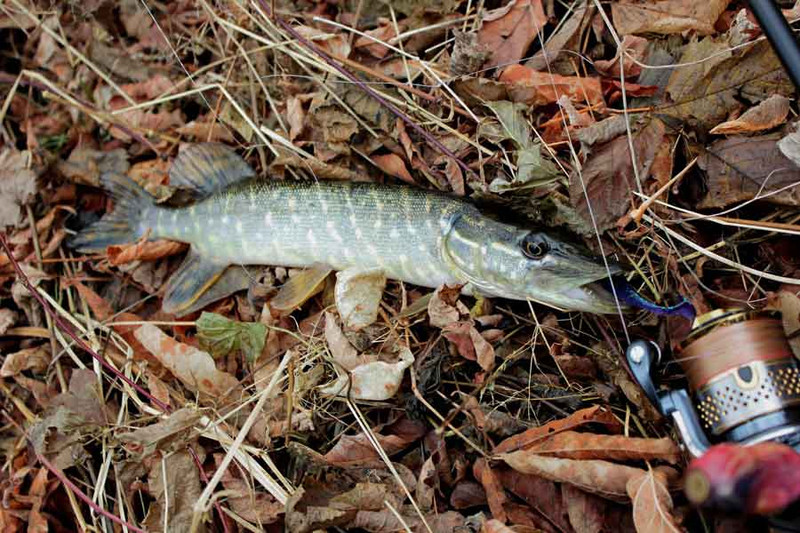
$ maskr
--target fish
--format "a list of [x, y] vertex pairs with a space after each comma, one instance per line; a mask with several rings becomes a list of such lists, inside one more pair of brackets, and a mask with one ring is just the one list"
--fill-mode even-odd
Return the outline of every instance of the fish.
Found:
[[220, 143], [198, 143], [181, 150], [169, 170], [170, 185], [194, 191], [194, 202], [181, 208], [157, 204], [154, 198], [128, 176], [105, 172], [100, 183], [114, 201], [113, 210], [72, 237], [71, 246], [82, 253], [102, 252], [110, 245], [129, 243], [142, 239], [168, 239], [190, 244], [185, 261], [167, 281], [161, 309], [181, 317], [247, 286], [240, 265], [269, 265], [307, 269], [306, 282], [319, 283], [331, 270], [381, 269], [388, 278], [430, 288], [446, 285], [463, 285], [463, 293], [535, 302], [563, 310], [606, 314], [619, 313], [620, 305], [605, 282], [621, 268], [589, 253], [586, 248], [548, 231], [505, 223], [484, 214], [469, 200], [419, 188], [364, 182], [259, 179], [251, 167], [232, 149]]

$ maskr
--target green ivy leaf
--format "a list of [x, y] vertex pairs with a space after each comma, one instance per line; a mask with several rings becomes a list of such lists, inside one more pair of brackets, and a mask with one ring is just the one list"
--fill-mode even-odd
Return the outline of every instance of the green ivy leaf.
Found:
[[203, 312], [197, 321], [198, 339], [202, 348], [206, 350], [215, 358], [222, 357], [235, 350], [239, 350], [244, 354], [247, 361], [252, 363], [260, 354], [265, 344], [267, 329], [265, 325], [257, 322], [249, 323], [232, 320], [215, 313]]

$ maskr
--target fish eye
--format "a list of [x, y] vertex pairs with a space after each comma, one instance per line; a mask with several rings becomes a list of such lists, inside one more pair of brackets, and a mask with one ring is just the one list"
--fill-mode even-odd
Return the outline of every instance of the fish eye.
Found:
[[526, 236], [522, 243], [522, 250], [525, 255], [530, 258], [536, 260], [542, 259], [546, 255], [550, 248], [546, 240], [542, 237], [531, 233], [530, 235]]

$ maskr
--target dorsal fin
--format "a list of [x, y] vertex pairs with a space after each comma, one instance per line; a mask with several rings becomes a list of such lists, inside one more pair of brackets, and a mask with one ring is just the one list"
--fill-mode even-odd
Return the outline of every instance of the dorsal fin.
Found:
[[254, 178], [255, 172], [239, 155], [226, 145], [215, 143], [201, 143], [189, 146], [181, 151], [174, 161], [169, 171], [170, 185], [187, 189], [197, 198], [203, 198], [239, 182]]

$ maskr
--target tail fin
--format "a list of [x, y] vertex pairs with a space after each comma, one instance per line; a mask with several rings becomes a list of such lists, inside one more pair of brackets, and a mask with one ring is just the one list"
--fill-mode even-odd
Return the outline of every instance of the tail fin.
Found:
[[134, 242], [144, 234], [143, 222], [155, 204], [154, 198], [129, 177], [111, 173], [106, 173], [101, 176], [100, 183], [114, 200], [115, 204], [112, 212], [106, 214], [98, 221], [81, 230], [69, 243], [71, 247], [81, 252], [97, 252], [104, 251], [107, 246]]

